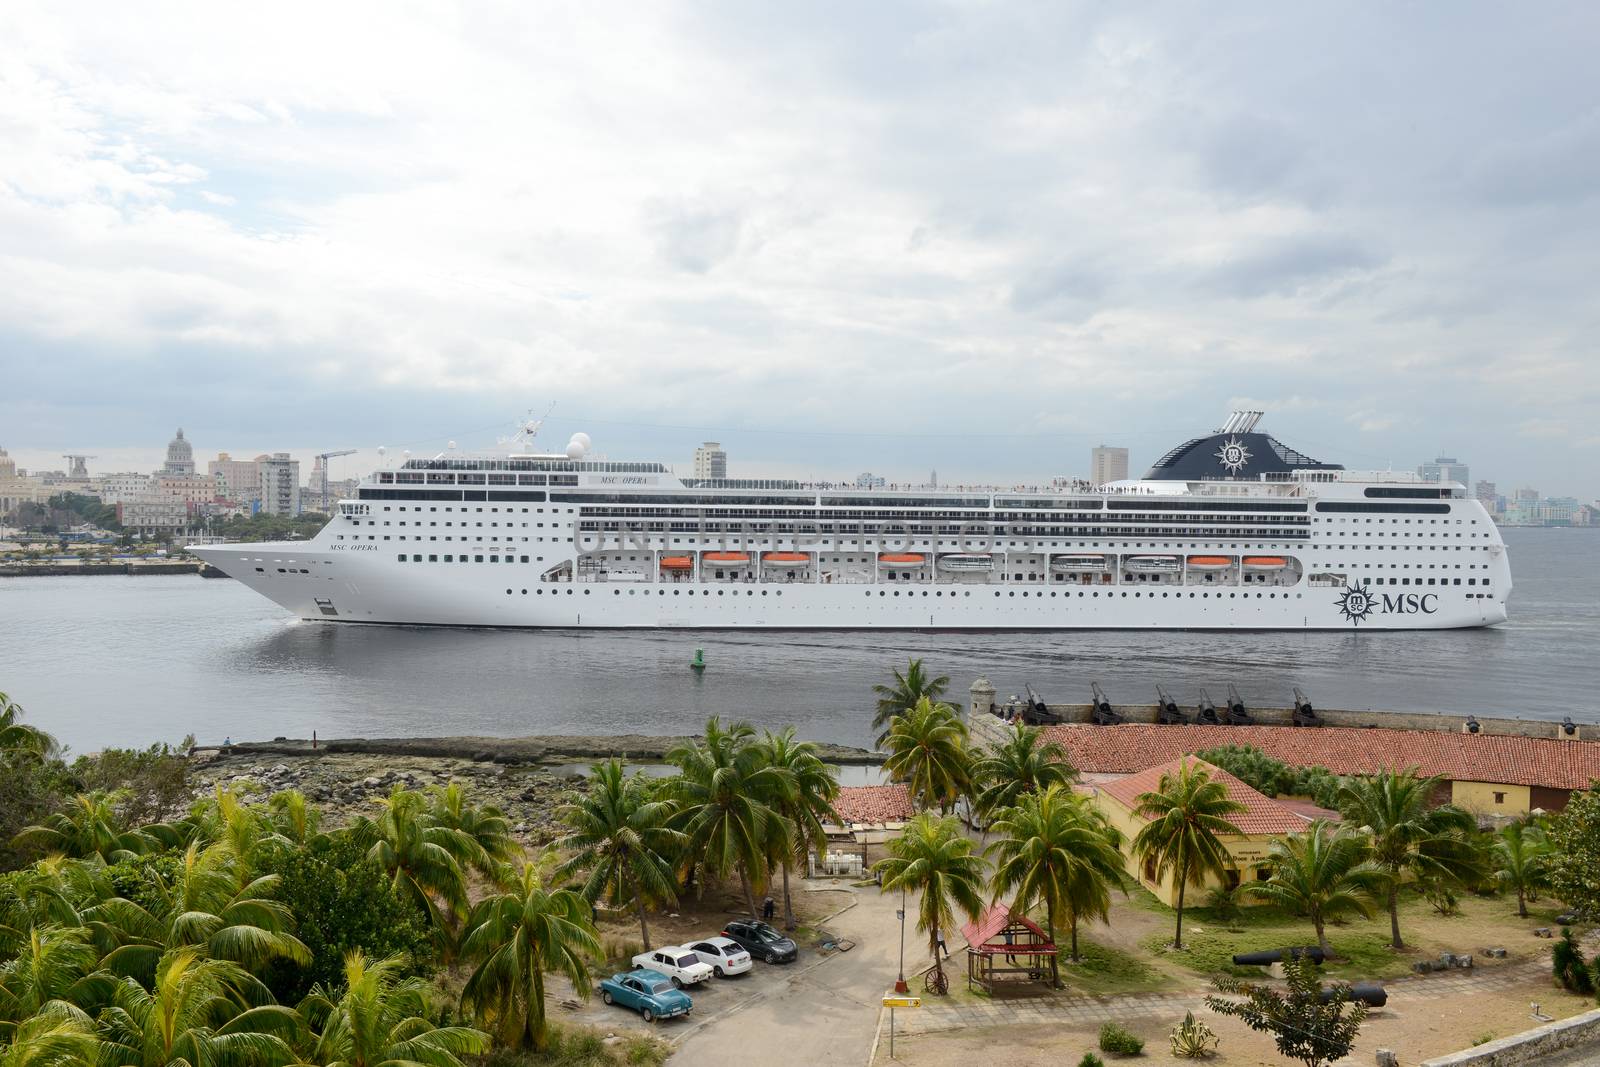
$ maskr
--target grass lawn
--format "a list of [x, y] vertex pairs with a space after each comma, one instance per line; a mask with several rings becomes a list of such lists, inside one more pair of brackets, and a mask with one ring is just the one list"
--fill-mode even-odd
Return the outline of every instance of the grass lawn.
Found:
[[[1473, 953], [1479, 966], [1500, 964], [1481, 957], [1482, 948], [1506, 947], [1510, 954], [1506, 963], [1528, 958], [1549, 945], [1531, 935], [1535, 927], [1550, 926], [1561, 905], [1549, 898], [1531, 906], [1528, 920], [1516, 917], [1514, 901], [1504, 897], [1464, 896], [1457, 915], [1441, 915], [1419, 894], [1407, 892], [1401, 896], [1400, 924], [1406, 950], [1392, 950], [1387, 912], [1375, 910], [1372, 920], [1359, 919], [1329, 927], [1329, 941], [1338, 958], [1323, 969], [1328, 976], [1343, 979], [1396, 978], [1408, 974], [1413, 961], [1437, 957], [1442, 952]], [[1263, 974], [1260, 968], [1235, 968], [1230, 959], [1236, 953], [1315, 944], [1315, 933], [1308, 920], [1265, 905], [1246, 908], [1243, 917], [1224, 924], [1205, 909], [1185, 910], [1184, 950], [1171, 949], [1172, 927], [1144, 935], [1139, 946], [1153, 956], [1202, 978], [1221, 972], [1247, 976]]]
[[1159, 991], [1171, 988], [1178, 984], [1173, 976], [1153, 966], [1147, 959], [1113, 946], [1099, 943], [1079, 933], [1080, 961], [1070, 962], [1064, 949], [1060, 965], [1060, 979], [1066, 988], [1080, 993], [1116, 994]]

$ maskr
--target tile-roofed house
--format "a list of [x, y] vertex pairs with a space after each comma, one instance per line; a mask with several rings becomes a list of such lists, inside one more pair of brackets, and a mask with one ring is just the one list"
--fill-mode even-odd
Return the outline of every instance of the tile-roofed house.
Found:
[[[1316, 816], [1292, 808], [1262, 794], [1233, 775], [1193, 756], [1183, 755], [1099, 785], [1094, 802], [1122, 836], [1122, 851], [1128, 873], [1171, 907], [1178, 897], [1178, 885], [1170, 869], [1158, 878], [1154, 861], [1140, 862], [1133, 854], [1132, 841], [1149, 820], [1136, 813], [1141, 794], [1158, 791], [1163, 776], [1177, 773], [1188, 763], [1223, 785], [1228, 798], [1242, 805], [1244, 810], [1227, 818], [1241, 831], [1219, 837], [1230, 859], [1225, 879], [1229, 886], [1269, 878], [1267, 860], [1272, 843], [1290, 834], [1307, 831]], [[1185, 891], [1190, 900], [1197, 899], [1198, 892], [1218, 882], [1210, 876], [1203, 885], [1190, 885]]]
[[1246, 834], [1277, 835], [1304, 831], [1311, 819], [1266, 796], [1225, 770], [1191, 756], [1181, 757], [1100, 786], [1101, 792], [1114, 797], [1130, 810], [1137, 808], [1141, 794], [1158, 791], [1163, 776], [1177, 773], [1185, 763], [1191, 763], [1206, 771], [1212, 780], [1224, 784], [1228, 798], [1244, 806], [1244, 812], [1230, 816], [1228, 820]]
[[905, 784], [841, 787], [834, 808], [844, 826], [881, 825], [907, 822], [916, 812]]
[[1600, 775], [1600, 742], [1517, 736], [1371, 728], [1333, 727], [1166, 725], [1130, 723], [1111, 726], [1059, 725], [1044, 728], [1044, 737], [1062, 744], [1072, 765], [1086, 774], [1133, 774], [1184, 755], [1227, 744], [1248, 744], [1292, 766], [1321, 766], [1338, 775], [1413, 768], [1424, 777], [1437, 775], [1452, 783], [1452, 800], [1474, 811], [1519, 815], [1536, 806], [1555, 811], [1565, 805], [1567, 791], [1585, 788]]

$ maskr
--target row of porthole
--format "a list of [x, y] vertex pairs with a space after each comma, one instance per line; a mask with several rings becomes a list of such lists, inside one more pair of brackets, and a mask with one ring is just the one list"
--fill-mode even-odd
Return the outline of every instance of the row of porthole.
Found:
[[[574, 589], [551, 589], [549, 593], [553, 596], [564, 591], [568, 595], [573, 595]], [[711, 595], [711, 590], [701, 590], [689, 589], [689, 595], [695, 595], [697, 591], [706, 596]], [[754, 596], [757, 590], [745, 590], [746, 596]], [[673, 595], [681, 595], [684, 590], [672, 589]], [[535, 588], [534, 592], [538, 595], [543, 595], [545, 590]], [[656, 590], [658, 596], [666, 596], [666, 590]], [[613, 594], [617, 596], [621, 595], [624, 590], [614, 589]], [[715, 590], [718, 596], [726, 595], [726, 590]], [[783, 590], [776, 590], [772, 595], [783, 596]], [[628, 589], [629, 595], [634, 595], [639, 591], [635, 589]], [[509, 588], [505, 591], [507, 595], [514, 595], [514, 590]], [[594, 590], [587, 589], [583, 590], [584, 595], [590, 595]], [[760, 595], [764, 596], [768, 595], [768, 590], [761, 590]], [[521, 594], [526, 596], [530, 590], [522, 589]], [[733, 595], [737, 595], [738, 590], [735, 590]]]
[[[1024, 598], [1033, 595], [1042, 598], [1047, 595], [1052, 598], [1057, 597], [1057, 591], [1031, 593], [1024, 590], [1021, 594]], [[1255, 592], [1254, 596], [1258, 599], [1265, 597], [1276, 598], [1279, 594]], [[1166, 599], [1170, 594], [1182, 599], [1184, 593], [1171, 594], [1163, 592], [1159, 595]], [[1134, 591], [1132, 595], [1136, 598], [1143, 597], [1143, 591]], [[1202, 592], [1197, 595], [1203, 598], [1210, 598], [1210, 592]], [[1092, 591], [1089, 595], [1095, 598], [1100, 596], [1100, 591]], [[1013, 597], [1018, 595], [1016, 591], [1008, 591], [1006, 596]], [[881, 597], [891, 594], [881, 590], [876, 593]], [[1110, 598], [1118, 594], [1107, 590], [1106, 596]], [[1076, 593], [1079, 598], [1085, 597], [1085, 592], [1080, 590]], [[1227, 594], [1229, 598], [1236, 598], [1239, 594], [1232, 592]], [[1120, 596], [1124, 598], [1129, 596], [1128, 591], [1121, 591]], [[892, 592], [892, 596], [899, 597], [902, 593], [897, 590]], [[1190, 591], [1187, 596], [1193, 599], [1197, 594]], [[916, 591], [907, 591], [906, 596], [914, 596]], [[1001, 595], [1001, 591], [996, 590], [993, 595], [997, 598]], [[1243, 595], [1247, 600], [1252, 594], [1246, 591]], [[929, 592], [923, 590], [920, 595], [927, 597]], [[1156, 595], [1152, 590], [1149, 595], [1153, 600]], [[871, 597], [872, 591], [868, 590], [864, 595]], [[1071, 590], [1062, 595], [1071, 597]], [[1217, 592], [1218, 599], [1222, 599], [1222, 592]], [[935, 592], [935, 596], [942, 596], [942, 592]], [[963, 596], [970, 596], [971, 592], [964, 592]], [[1301, 598], [1302, 594], [1296, 593], [1295, 598]], [[1285, 593], [1283, 597], [1288, 598], [1289, 594]], [[952, 592], [952, 598], [956, 593]]]

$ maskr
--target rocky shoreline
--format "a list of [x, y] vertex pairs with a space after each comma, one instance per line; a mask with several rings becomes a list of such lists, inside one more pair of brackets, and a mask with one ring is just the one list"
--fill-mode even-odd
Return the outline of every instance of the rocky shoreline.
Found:
[[[635, 763], [662, 763], [668, 750], [693, 738], [625, 735], [608, 737], [543, 737], [501, 738], [465, 736], [433, 738], [350, 739], [318, 741], [285, 738], [194, 750], [192, 782], [196, 796], [210, 795], [215, 788], [240, 789], [256, 801], [288, 788], [298, 790], [323, 813], [325, 827], [344, 825], [359, 815], [377, 815], [379, 801], [397, 786], [417, 790], [458, 782], [475, 804], [494, 804], [511, 820], [514, 834], [529, 847], [541, 847], [561, 834], [556, 814], [568, 797], [587, 788], [582, 770], [595, 760], [616, 757]], [[880, 754], [832, 744], [819, 746], [821, 756], [830, 763], [880, 764]]]

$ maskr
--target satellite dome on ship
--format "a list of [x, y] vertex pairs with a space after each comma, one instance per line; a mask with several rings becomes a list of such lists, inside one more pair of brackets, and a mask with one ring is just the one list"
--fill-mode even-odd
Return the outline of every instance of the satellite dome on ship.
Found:
[[1166, 453], [1144, 476], [1149, 481], [1259, 480], [1261, 475], [1286, 473], [1298, 470], [1343, 470], [1343, 465], [1319, 462], [1287, 446], [1268, 434], [1254, 431], [1263, 413], [1258, 411], [1234, 412], [1225, 424], [1214, 434], [1190, 440]]

